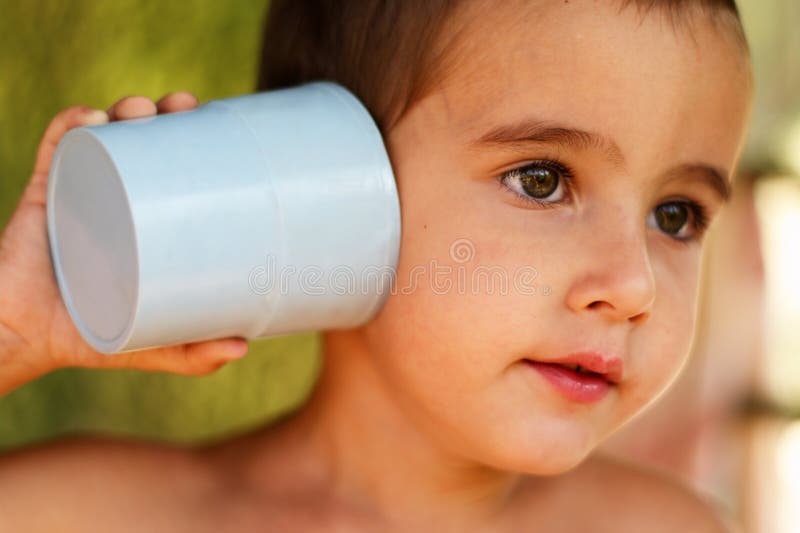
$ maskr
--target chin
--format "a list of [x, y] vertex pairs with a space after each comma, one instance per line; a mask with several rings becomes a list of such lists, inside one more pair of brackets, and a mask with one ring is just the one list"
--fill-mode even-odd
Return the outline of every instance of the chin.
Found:
[[565, 473], [573, 469], [578, 466], [589, 456], [588, 452], [569, 454], [564, 452], [564, 450], [552, 450], [553, 453], [536, 461], [523, 461], [515, 470], [521, 473], [540, 476], [553, 476]]
[[498, 469], [517, 472], [531, 475], [546, 476], [562, 474], [580, 465], [591, 453], [595, 448], [588, 432], [584, 429], [559, 427], [560, 431], [556, 431], [552, 427], [550, 432], [543, 427], [537, 427], [525, 432], [518, 432], [514, 435], [504, 435], [485, 443], [485, 447], [490, 449], [485, 461]]
[[495, 458], [491, 465], [496, 469], [534, 476], [555, 476], [566, 473], [580, 465], [589, 455], [588, 453], [573, 455], [568, 455], [558, 452], [545, 457], [538, 457], [534, 459], [527, 457], [511, 457]]

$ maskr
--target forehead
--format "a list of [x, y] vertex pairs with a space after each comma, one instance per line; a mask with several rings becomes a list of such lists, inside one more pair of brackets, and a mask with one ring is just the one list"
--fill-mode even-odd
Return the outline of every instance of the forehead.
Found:
[[453, 67], [429, 100], [451, 134], [466, 143], [492, 126], [531, 117], [600, 133], [615, 140], [629, 160], [651, 161], [668, 150], [670, 158], [709, 159], [721, 166], [730, 166], [739, 145], [751, 95], [749, 65], [732, 34], [714, 26], [699, 13], [688, 27], [676, 27], [656, 9], [645, 15], [632, 8], [621, 10], [616, 2], [568, 0], [543, 2], [511, 0], [502, 2], [469, 1], [455, 17], [451, 56]]

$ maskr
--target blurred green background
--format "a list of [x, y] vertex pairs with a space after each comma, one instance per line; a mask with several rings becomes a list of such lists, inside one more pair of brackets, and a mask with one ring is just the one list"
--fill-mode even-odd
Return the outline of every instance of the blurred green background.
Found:
[[[174, 90], [191, 90], [203, 101], [248, 93], [254, 89], [266, 0], [160, 2], [123, 0], [111, 1], [0, 0], [0, 227], [5, 226], [31, 172], [38, 141], [51, 118], [62, 108], [81, 103], [104, 110], [124, 95], [144, 95], [154, 99]], [[190, 443], [259, 425], [301, 403], [308, 393], [319, 366], [319, 337], [315, 333], [251, 342], [251, 354], [208, 377], [189, 377], [136, 371], [65, 369], [46, 376], [0, 399], [0, 451], [73, 431], [97, 431]], [[752, 47], [757, 81], [756, 107], [743, 167], [765, 172], [800, 173], [800, 61], [800, 35], [794, 24], [800, 17], [800, 3], [795, 0], [739, 0], [743, 20]]]
[[[260, 33], [267, 2], [261, 0], [166, 2], [119, 0], [114, 2], [76, 1], [0, 1], [0, 183], [0, 228], [7, 222], [31, 172], [38, 141], [51, 118], [62, 108], [79, 103], [103, 109], [127, 95], [146, 95], [154, 100], [173, 90], [190, 90], [203, 101], [248, 93], [254, 89], [261, 38]], [[306, 397], [318, 369], [318, 335], [306, 334], [251, 342], [251, 351], [244, 359], [230, 364], [211, 376], [195, 377], [129, 370], [62, 369], [20, 388], [0, 400], [0, 449], [8, 449], [74, 431], [93, 431], [191, 443], [243, 430], [260, 424], [297, 405]]]

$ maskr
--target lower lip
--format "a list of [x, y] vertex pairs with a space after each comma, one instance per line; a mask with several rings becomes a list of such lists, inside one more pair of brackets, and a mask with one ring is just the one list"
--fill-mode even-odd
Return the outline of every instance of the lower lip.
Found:
[[599, 401], [607, 395], [613, 384], [607, 380], [596, 375], [579, 373], [559, 365], [528, 360], [524, 360], [528, 365], [536, 370], [560, 393], [566, 398], [573, 401], [583, 403], [591, 403]]

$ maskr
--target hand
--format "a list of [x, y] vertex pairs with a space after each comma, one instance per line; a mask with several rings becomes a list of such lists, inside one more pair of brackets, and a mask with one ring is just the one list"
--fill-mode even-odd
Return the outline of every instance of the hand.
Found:
[[109, 355], [95, 351], [80, 336], [70, 318], [61, 298], [51, 265], [46, 222], [46, 202], [47, 182], [51, 161], [57, 144], [67, 131], [76, 127], [192, 109], [197, 106], [197, 99], [189, 92], [169, 93], [156, 103], [145, 97], [135, 96], [121, 99], [105, 112], [80, 105], [68, 108], [58, 113], [47, 128], [39, 146], [33, 174], [14, 213], [0, 237], [0, 395], [23, 383], [57, 368], [72, 366], [103, 368], [132, 368], [192, 375], [212, 373], [228, 362], [244, 355], [248, 347], [245, 339], [231, 338]]

